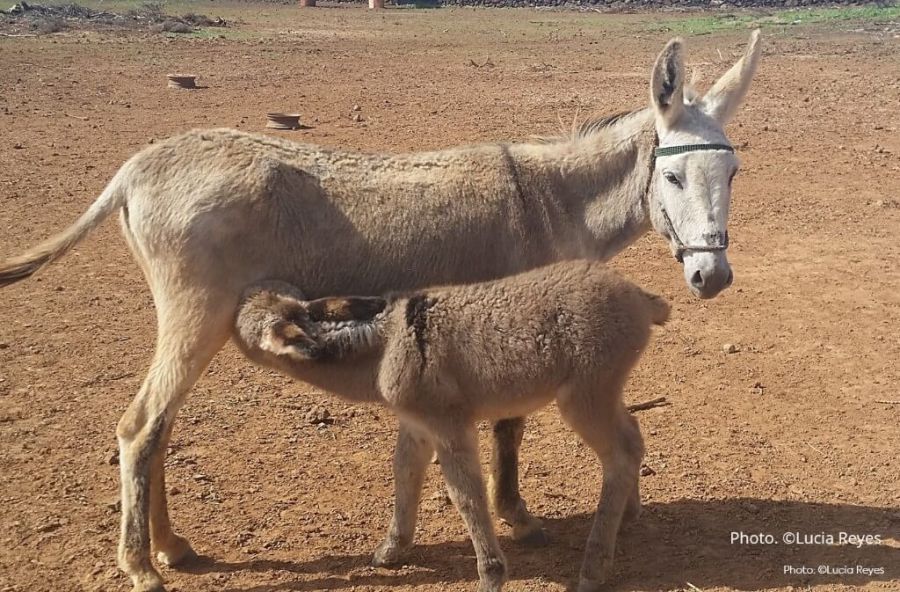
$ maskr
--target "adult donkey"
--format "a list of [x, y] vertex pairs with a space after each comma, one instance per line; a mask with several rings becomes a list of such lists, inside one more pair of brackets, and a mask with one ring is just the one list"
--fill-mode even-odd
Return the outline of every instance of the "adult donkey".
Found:
[[[119, 566], [132, 578], [135, 591], [163, 590], [162, 579], [150, 560], [151, 544], [161, 562], [174, 565], [191, 553], [190, 544], [171, 530], [165, 494], [164, 455], [177, 411], [210, 360], [229, 338], [240, 294], [250, 284], [274, 278], [302, 287], [308, 299], [343, 294], [374, 295], [442, 283], [464, 283], [496, 278], [574, 256], [609, 259], [652, 227], [669, 241], [692, 292], [703, 299], [713, 297], [733, 281], [726, 255], [730, 185], [738, 164], [723, 130], [747, 92], [759, 55], [758, 32], [753, 32], [746, 54], [701, 98], [685, 91], [682, 41], [672, 39], [657, 58], [651, 74], [650, 107], [587, 125], [571, 137], [545, 143], [495, 144], [408, 155], [368, 155], [329, 150], [228, 130], [194, 131], [151, 146], [127, 161], [77, 223], [24, 255], [0, 264], [0, 287], [26, 278], [70, 249], [108, 216], [119, 210], [123, 233], [149, 284], [157, 308], [158, 336], [154, 359], [140, 391], [119, 422], [122, 515]], [[396, 561], [413, 540], [415, 506], [413, 493], [420, 489], [429, 455], [402, 424], [394, 461], [397, 496], [390, 532], [376, 553], [376, 564]], [[497, 424], [492, 494], [499, 516], [513, 525], [517, 539], [540, 532], [540, 521], [529, 515], [517, 489], [517, 452], [523, 429], [522, 419]]]

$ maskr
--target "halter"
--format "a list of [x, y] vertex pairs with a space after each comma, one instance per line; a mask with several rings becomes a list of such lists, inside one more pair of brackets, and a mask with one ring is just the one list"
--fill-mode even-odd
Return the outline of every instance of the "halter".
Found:
[[[705, 235], [713, 244], [697, 245], [686, 245], [679, 237], [665, 208], [661, 206], [661, 211], [666, 228], [675, 245], [674, 256], [679, 263], [683, 263], [683, 256], [686, 251], [706, 252], [725, 251], [729, 245], [728, 232], [716, 232]], [[650, 168], [651, 170], [650, 179], [652, 179], [655, 168], [657, 158], [682, 154], [697, 151], [707, 151], [720, 150], [734, 153], [734, 147], [724, 144], [693, 144], [658, 147], [659, 140], [657, 135]], [[649, 203], [650, 180], [648, 180], [647, 194]]]

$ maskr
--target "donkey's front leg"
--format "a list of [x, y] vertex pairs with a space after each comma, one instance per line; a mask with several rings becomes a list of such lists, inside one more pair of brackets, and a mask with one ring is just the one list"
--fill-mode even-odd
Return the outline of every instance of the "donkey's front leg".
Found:
[[518, 467], [518, 455], [524, 432], [525, 418], [513, 418], [497, 421], [493, 427], [494, 442], [490, 480], [490, 488], [493, 505], [496, 512], [502, 520], [512, 526], [513, 539], [530, 545], [545, 546], [549, 541], [541, 520], [530, 514], [519, 492]]
[[466, 523], [476, 554], [479, 577], [478, 592], [500, 592], [507, 578], [506, 560], [499, 546], [490, 515], [486, 489], [482, 478], [475, 426], [456, 423], [437, 435], [435, 445], [451, 499]]
[[376, 550], [373, 559], [373, 565], [377, 567], [390, 565], [398, 563], [406, 552], [412, 547], [416, 520], [426, 470], [434, 449], [427, 437], [401, 421], [394, 455], [393, 466], [395, 485], [394, 514], [386, 537]]

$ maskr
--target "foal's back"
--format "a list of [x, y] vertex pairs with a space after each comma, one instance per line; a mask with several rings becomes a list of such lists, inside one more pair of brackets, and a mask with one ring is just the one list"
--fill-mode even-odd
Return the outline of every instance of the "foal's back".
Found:
[[588, 379], [613, 367], [627, 373], [649, 341], [651, 324], [667, 320], [669, 308], [663, 299], [647, 293], [601, 263], [588, 261], [567, 261], [496, 281], [420, 291], [401, 303], [403, 310], [391, 312], [392, 327], [388, 328], [380, 382], [385, 390], [398, 389], [406, 396], [417, 390], [433, 400], [435, 388], [459, 393], [480, 417], [510, 416], [528, 412], [554, 398], [559, 387], [574, 379]]

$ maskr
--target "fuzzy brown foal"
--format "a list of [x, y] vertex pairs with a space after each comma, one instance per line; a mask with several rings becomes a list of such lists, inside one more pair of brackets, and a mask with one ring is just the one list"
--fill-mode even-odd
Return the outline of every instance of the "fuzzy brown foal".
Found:
[[599, 263], [576, 261], [561, 263], [494, 282], [425, 290], [397, 298], [345, 297], [305, 301], [297, 288], [279, 281], [260, 284], [246, 291], [235, 322], [235, 340], [250, 358], [352, 401], [379, 403], [396, 412], [401, 424], [394, 465], [396, 495], [394, 515], [386, 538], [375, 553], [375, 565], [397, 562], [411, 546], [425, 471], [433, 450], [437, 452], [450, 496], [465, 521], [475, 548], [481, 592], [498, 592], [506, 580], [506, 561], [495, 536], [478, 458], [476, 421], [524, 416], [556, 400], [563, 418], [595, 452], [603, 466], [603, 481], [597, 513], [587, 542], [579, 586], [581, 592], [599, 589], [608, 576], [622, 515], [636, 516], [640, 510], [638, 475], [644, 448], [638, 424], [622, 404], [622, 390], [630, 372], [649, 341], [651, 325], [665, 323], [670, 307], [663, 299], [647, 293]]
[[613, 559], [615, 540], [623, 515], [639, 513], [638, 473], [644, 449], [637, 421], [623, 407], [622, 386], [649, 340], [652, 325], [666, 322], [670, 306], [598, 263], [579, 261], [558, 264], [493, 282], [427, 290], [388, 299], [353, 297], [303, 300], [296, 288], [284, 283], [264, 283], [250, 289], [241, 304], [235, 326], [236, 341], [252, 360], [278, 369], [349, 400], [382, 404], [400, 416], [401, 426], [394, 467], [396, 493], [394, 514], [388, 534], [374, 556], [376, 565], [396, 562], [411, 545], [425, 468], [435, 449], [452, 499], [468, 527], [477, 557], [481, 592], [499, 591], [506, 579], [506, 562], [494, 532], [478, 457], [476, 430], [477, 420], [525, 416], [556, 399], [563, 418], [597, 454], [603, 466], [603, 482], [597, 513], [586, 547], [579, 591], [597, 590], [606, 579]]

